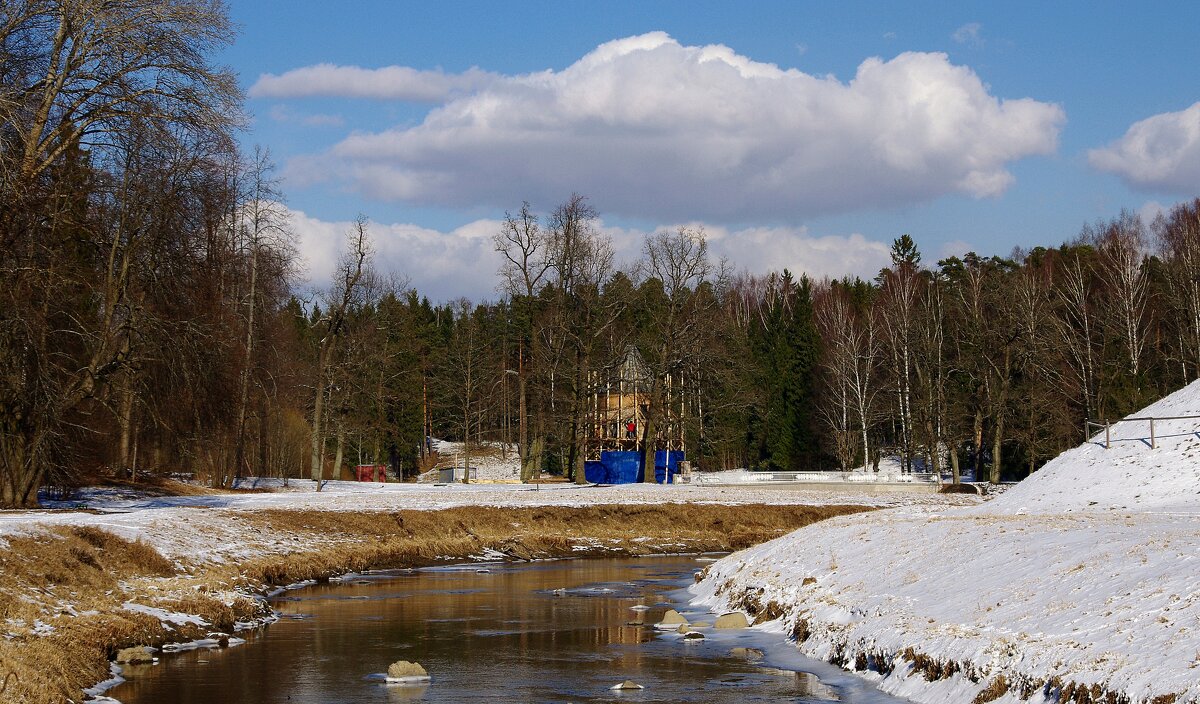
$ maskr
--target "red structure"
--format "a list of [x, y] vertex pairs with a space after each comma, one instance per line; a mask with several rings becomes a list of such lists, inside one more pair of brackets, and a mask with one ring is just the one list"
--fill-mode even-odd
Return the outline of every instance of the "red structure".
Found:
[[387, 481], [386, 469], [386, 465], [358, 465], [356, 473], [357, 481], [362, 482], [378, 482], [382, 483]]

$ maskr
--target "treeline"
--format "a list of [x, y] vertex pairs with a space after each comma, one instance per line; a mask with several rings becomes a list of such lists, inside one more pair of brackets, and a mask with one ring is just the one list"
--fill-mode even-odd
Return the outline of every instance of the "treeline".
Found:
[[989, 258], [971, 255], [926, 265], [908, 235], [895, 241], [891, 264], [872, 281], [736, 275], [710, 256], [703, 229], [686, 228], [649, 235], [636, 262], [619, 263], [588, 199], [575, 194], [544, 215], [527, 204], [507, 217], [494, 239], [501, 261], [497, 302], [436, 304], [374, 268], [367, 220], [350, 227], [332, 282], [316, 291], [299, 283], [287, 214], [266, 152], [241, 153], [234, 138], [245, 121], [235, 78], [209, 58], [233, 33], [222, 5], [205, 0], [20, 1], [0, 9], [0, 506], [34, 505], [43, 486], [66, 487], [93, 474], [188, 473], [220, 486], [244, 475], [330, 477], [359, 462], [386, 463], [406, 478], [430, 467], [429, 436], [516, 447], [525, 479], [547, 471], [582, 481], [582, 463], [596, 451], [598, 391], [634, 350], [647, 373], [638, 434], [645, 451], [682, 445], [700, 468], [850, 469], [895, 456], [909, 470], [975, 469], [991, 480], [1021, 476], [1082, 437], [1084, 419], [1116, 418], [1200, 374], [1200, 199], [1147, 224], [1129, 214], [1087, 226], [1069, 245]]
[[[473, 377], [481, 389], [509, 389], [514, 369], [518, 393], [458, 398], [465, 415], [456, 432], [483, 439], [515, 440], [531, 465], [579, 478], [579, 461], [589, 453], [587, 397], [633, 345], [654, 373], [647, 421], [638, 433], [648, 451], [679, 446], [674, 434], [664, 438], [662, 423], [682, 424], [683, 447], [705, 469], [740, 467], [786, 470], [879, 468], [883, 456], [899, 462], [902, 471], [946, 472], [958, 480], [968, 469], [980, 480], [1018, 479], [1083, 438], [1084, 422], [1119, 418], [1200, 376], [1200, 199], [1179, 205], [1147, 224], [1131, 212], [1084, 226], [1075, 238], [1060, 247], [1014, 251], [1008, 258], [967, 254], [926, 266], [913, 239], [906, 234], [893, 242], [890, 265], [873, 278], [814, 281], [785, 272], [763, 276], [731, 275], [723, 263], [709, 260], [703, 231], [687, 228], [648, 237], [639, 260], [620, 272], [611, 269], [611, 246], [594, 226], [595, 214], [575, 195], [540, 224], [526, 203], [495, 238], [503, 256], [504, 303], [475, 306], [471, 320], [489, 320], [484, 366]], [[465, 306], [452, 327], [464, 326]]]

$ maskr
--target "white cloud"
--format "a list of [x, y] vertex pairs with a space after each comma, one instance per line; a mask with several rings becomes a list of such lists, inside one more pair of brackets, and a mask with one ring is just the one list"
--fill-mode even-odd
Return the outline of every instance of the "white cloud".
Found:
[[890, 262], [889, 245], [870, 240], [857, 233], [846, 236], [831, 235], [816, 237], [809, 236], [807, 228], [758, 227], [737, 230], [727, 233], [717, 227], [711, 246], [713, 252], [756, 274], [787, 269], [797, 275], [806, 274], [815, 279], [832, 278], [854, 275], [869, 279]]
[[1115, 174], [1132, 188], [1192, 195], [1200, 191], [1200, 101], [1182, 111], [1158, 114], [1133, 124], [1121, 138], [1103, 148], [1089, 150], [1089, 163], [1096, 169]]
[[288, 175], [304, 183], [328, 178], [343, 179], [371, 197], [422, 204], [512, 206], [522, 201], [555, 202], [572, 190], [587, 194], [603, 212], [668, 221], [696, 218], [725, 222], [785, 219], [926, 201], [953, 192], [979, 197], [999, 195], [1013, 181], [1007, 163], [1027, 156], [1054, 152], [1065, 113], [1057, 106], [1028, 99], [1002, 100], [992, 96], [976, 74], [939, 53], [904, 53], [889, 61], [867, 58], [849, 83], [751, 60], [722, 45], [683, 46], [662, 32], [606, 42], [566, 69], [500, 78], [431, 111], [420, 125], [350, 135], [328, 152], [294, 161]]
[[[492, 236], [500, 227], [500, 221], [480, 219], [447, 232], [404, 223], [369, 223], [369, 234], [374, 248], [376, 268], [383, 274], [396, 275], [436, 302], [464, 296], [477, 300], [494, 299], [499, 256], [493, 249]], [[291, 225], [296, 237], [296, 244], [310, 284], [321, 288], [329, 282], [352, 223], [348, 221], [326, 221], [292, 210]]]
[[968, 44], [980, 46], [984, 43], [981, 33], [982, 29], [982, 25], [977, 22], [972, 22], [963, 25], [956, 29], [951, 36], [954, 41], [960, 44]]
[[323, 63], [291, 70], [279, 75], [263, 73], [248, 91], [251, 98], [295, 98], [325, 96], [361, 98], [439, 103], [453, 96], [479, 90], [497, 79], [497, 75], [475, 68], [456, 74], [437, 70], [420, 70], [402, 66], [390, 66], [374, 69]]
[[[376, 266], [382, 273], [402, 276], [422, 294], [438, 302], [465, 296], [474, 300], [496, 299], [500, 256], [493, 249], [492, 235], [500, 229], [500, 220], [480, 219], [446, 232], [409, 224], [369, 223], [369, 230], [376, 253]], [[737, 268], [760, 274], [787, 268], [797, 275], [804, 273], [816, 278], [855, 275], [871, 278], [889, 261], [888, 245], [858, 235], [810, 237], [807, 228], [766, 227], [731, 230], [720, 225], [687, 224], [706, 228], [713, 258], [725, 257]], [[325, 221], [292, 209], [291, 222], [299, 252], [311, 285], [327, 285], [352, 222]], [[629, 266], [639, 258], [647, 231], [604, 225], [601, 221], [598, 228], [612, 239], [618, 264]], [[657, 229], [675, 230], [678, 224]]]

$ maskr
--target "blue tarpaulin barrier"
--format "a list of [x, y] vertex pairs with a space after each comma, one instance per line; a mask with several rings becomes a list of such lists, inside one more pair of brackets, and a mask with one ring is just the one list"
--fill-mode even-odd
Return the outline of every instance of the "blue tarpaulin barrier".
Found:
[[[600, 484], [620, 484], [637, 483], [643, 481], [643, 453], [631, 451], [603, 451], [599, 461], [586, 461], [584, 465], [585, 479], [590, 482]], [[660, 483], [665, 482], [672, 483], [674, 475], [678, 473], [678, 462], [685, 459], [683, 451], [658, 451], [655, 455], [655, 480]]]

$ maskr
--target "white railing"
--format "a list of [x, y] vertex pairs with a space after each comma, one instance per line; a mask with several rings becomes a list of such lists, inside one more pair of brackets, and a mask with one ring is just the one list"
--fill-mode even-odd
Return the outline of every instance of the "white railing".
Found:
[[710, 473], [693, 472], [691, 483], [696, 484], [767, 484], [840, 483], [938, 483], [938, 476], [932, 473], [898, 473], [820, 471], [745, 471]]
[[[1180, 420], [1200, 420], [1200, 415], [1182, 415], [1180, 416], [1163, 416], [1129, 417], [1114, 421], [1106, 421], [1102, 423], [1085, 420], [1084, 428], [1086, 442], [1093, 442], [1093, 436], [1090, 432], [1092, 428], [1102, 429], [1104, 433], [1102, 445], [1107, 449], [1111, 449], [1113, 442], [1139, 442], [1147, 444], [1150, 449], [1157, 449], [1156, 422], [1161, 422]], [[1113, 438], [1113, 429], [1118, 425], [1125, 423], [1147, 423], [1148, 436], [1123, 437]], [[1197, 430], [1192, 430], [1184, 435], [1197, 434]], [[1190, 424], [1193, 428], [1198, 424]]]

